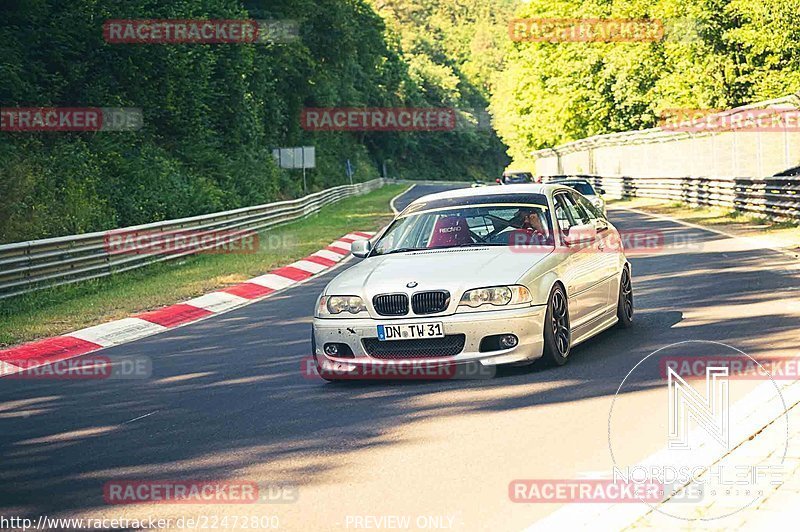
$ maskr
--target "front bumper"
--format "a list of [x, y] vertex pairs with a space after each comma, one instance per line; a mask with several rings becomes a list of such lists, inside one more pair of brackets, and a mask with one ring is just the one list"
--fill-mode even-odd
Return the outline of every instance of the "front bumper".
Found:
[[[390, 365], [409, 360], [419, 361], [427, 365], [480, 363], [483, 367], [534, 360], [542, 356], [543, 348], [543, 327], [547, 307], [542, 305], [508, 310], [486, 311], [454, 314], [447, 316], [435, 316], [398, 319], [346, 318], [326, 319], [314, 318], [313, 323], [314, 356], [319, 368], [340, 373], [357, 372], [365, 365]], [[444, 335], [464, 334], [465, 338], [464, 349], [455, 356], [389, 360], [374, 358], [366, 351], [363, 340], [367, 338], [377, 338], [377, 325], [404, 325], [428, 322], [442, 322]], [[484, 337], [511, 333], [517, 336], [519, 342], [514, 348], [480, 353], [481, 341]], [[323, 348], [326, 343], [343, 343], [349, 345], [355, 358], [333, 358], [324, 353]]]

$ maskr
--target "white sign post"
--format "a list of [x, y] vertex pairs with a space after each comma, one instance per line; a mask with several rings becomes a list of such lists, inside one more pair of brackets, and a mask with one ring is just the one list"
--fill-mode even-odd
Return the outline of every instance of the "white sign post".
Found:
[[304, 194], [307, 194], [306, 177], [306, 169], [312, 169], [316, 167], [315, 162], [315, 146], [306, 146], [302, 147], [282, 148], [273, 149], [273, 155], [280, 168], [289, 169], [303, 169], [303, 186]]

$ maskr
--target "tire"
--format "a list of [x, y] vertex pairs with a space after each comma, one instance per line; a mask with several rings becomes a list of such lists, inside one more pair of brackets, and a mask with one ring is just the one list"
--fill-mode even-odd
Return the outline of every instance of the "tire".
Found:
[[631, 276], [628, 267], [625, 267], [621, 276], [617, 310], [618, 324], [619, 328], [629, 328], [633, 326], [634, 306], [634, 300]]
[[562, 366], [567, 362], [571, 344], [571, 332], [569, 320], [568, 301], [564, 288], [557, 283], [553, 288], [548, 299], [544, 328], [544, 345], [542, 361], [546, 364], [552, 366]]

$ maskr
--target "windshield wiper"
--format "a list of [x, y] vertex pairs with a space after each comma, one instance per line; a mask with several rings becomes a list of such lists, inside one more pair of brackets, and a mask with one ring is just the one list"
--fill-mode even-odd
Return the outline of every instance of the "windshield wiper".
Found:
[[429, 249], [430, 248], [428, 248], [403, 247], [405, 248], [400, 248], [394, 249], [377, 255], [387, 255], [396, 253], [400, 253], [417, 251], [421, 251]]
[[474, 247], [507, 247], [509, 244], [498, 242], [476, 242], [472, 243], [466, 243], [461, 245], [445, 246], [439, 246], [431, 248], [425, 248], [432, 251], [438, 250], [451, 249], [456, 249]]
[[456, 246], [452, 246], [452, 248], [471, 247], [494, 246], [507, 246], [510, 244], [501, 242], [475, 242], [473, 243], [467, 243], [462, 245]]
[[484, 243], [476, 242], [474, 243], [468, 243], [456, 246], [442, 246], [417, 248], [413, 247], [405, 247], [392, 250], [378, 254], [378, 256], [387, 255], [397, 253], [420, 251], [433, 251], [447, 249], [454, 249], [471, 247], [508, 246], [508, 243], [494, 242]]

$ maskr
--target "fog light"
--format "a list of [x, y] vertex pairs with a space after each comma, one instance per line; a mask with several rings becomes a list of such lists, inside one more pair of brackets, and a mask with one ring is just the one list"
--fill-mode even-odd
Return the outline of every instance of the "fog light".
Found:
[[326, 355], [330, 356], [335, 357], [339, 354], [339, 348], [338, 344], [327, 344], [324, 346], [324, 350], [326, 354]]
[[505, 350], [513, 348], [517, 346], [519, 342], [518, 338], [513, 334], [503, 334], [487, 336], [482, 339], [479, 348], [480, 353]]
[[324, 355], [334, 358], [355, 358], [352, 350], [348, 344], [344, 343], [326, 343], [323, 347]]
[[504, 348], [511, 348], [515, 347], [518, 343], [518, 338], [514, 335], [509, 334], [501, 336], [500, 341], [500, 345]]

